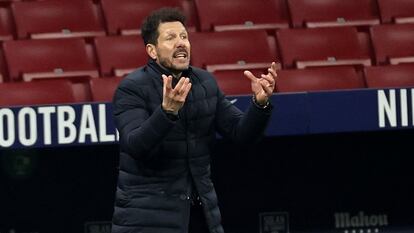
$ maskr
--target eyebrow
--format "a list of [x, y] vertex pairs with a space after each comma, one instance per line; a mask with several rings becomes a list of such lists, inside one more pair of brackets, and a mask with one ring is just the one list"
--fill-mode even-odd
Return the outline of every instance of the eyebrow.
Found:
[[165, 33], [165, 37], [172, 36], [176, 36], [176, 35], [180, 36], [184, 34], [187, 35], [188, 35], [188, 32], [187, 31], [183, 31], [179, 33], [171, 32], [167, 32]]

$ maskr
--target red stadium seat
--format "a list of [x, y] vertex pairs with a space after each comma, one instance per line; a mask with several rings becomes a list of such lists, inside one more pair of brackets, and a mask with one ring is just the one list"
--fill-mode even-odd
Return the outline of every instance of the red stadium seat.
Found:
[[382, 21], [384, 23], [388, 23], [392, 22], [397, 23], [414, 23], [414, 1], [410, 0], [378, 0], [378, 3]]
[[13, 35], [14, 31], [12, 19], [10, 9], [7, 7], [0, 7], [0, 41], [11, 40], [13, 39]]
[[0, 0], [0, 6], [3, 7], [3, 6], [8, 7], [13, 3], [15, 2], [19, 2], [23, 0]]
[[83, 39], [46, 39], [44, 40], [17, 40], [4, 42], [3, 46], [8, 69], [11, 80], [17, 80], [22, 79], [25, 81], [29, 81], [35, 78], [70, 77], [77, 77], [81, 76], [98, 77], [99, 73], [95, 67], [88, 58], [85, 47], [85, 43]]
[[280, 52], [283, 59], [284, 67], [290, 68], [295, 66], [298, 68], [303, 68], [315, 66], [360, 65], [368, 66], [371, 65], [370, 55], [366, 54], [366, 50], [358, 37], [358, 34], [355, 28], [349, 27], [340, 27], [338, 28], [327, 28], [305, 29], [282, 29], [277, 32], [277, 40], [278, 38]]
[[0, 84], [0, 106], [2, 107], [6, 106], [27, 105], [50, 104], [54, 104], [71, 103], [76, 102], [72, 91], [71, 82], [67, 80], [63, 79], [57, 79], [55, 80], [46, 80], [31, 82], [24, 82], [6, 83]]
[[278, 79], [276, 87], [278, 92], [294, 92], [317, 91], [329, 90], [350, 89], [364, 88], [365, 87], [363, 78], [359, 75], [353, 67], [341, 66], [343, 67], [325, 67], [296, 70], [280, 70], [278, 73]]
[[192, 58], [192, 65], [205, 68], [210, 71], [220, 70], [249, 69], [266, 68], [270, 66], [271, 62], [277, 60], [274, 56], [267, 39], [267, 35], [265, 31], [255, 31], [254, 33], [247, 31], [228, 31], [224, 32], [211, 32], [191, 33], [189, 38], [191, 42]]
[[396, 64], [410, 62], [414, 62], [414, 24], [393, 24], [389, 25], [383, 25], [375, 26], [371, 28], [371, 36], [375, 53], [376, 59], [377, 64]]
[[371, 61], [375, 60], [375, 56], [373, 50], [371, 40], [369, 33], [370, 32], [358, 32], [358, 36], [359, 42], [361, 47], [360, 48], [363, 54], [368, 55]]
[[141, 37], [137, 36], [114, 36], [110, 37], [103, 37], [95, 38], [95, 44], [97, 55], [99, 61], [101, 74], [104, 76], [122, 76], [129, 73], [135, 69], [146, 64], [148, 60], [148, 56], [145, 49], [144, 43]]
[[105, 30], [99, 17], [98, 12], [92, 1], [32, 1], [28, 2], [17, 2], [11, 5], [16, 25], [18, 38], [31, 38], [35, 39], [54, 38], [79, 37], [92, 37], [105, 35]]
[[0, 83], [4, 82], [8, 82], [9, 81], [9, 77], [8, 76], [6, 62], [4, 57], [4, 53], [3, 50], [0, 49]]
[[[213, 72], [214, 77], [215, 77], [219, 87], [226, 95], [251, 95], [252, 93], [251, 87], [250, 80], [244, 75], [243, 70], [221, 70]], [[264, 73], [264, 70], [250, 70], [253, 74], [259, 77], [261, 73]]]
[[272, 29], [285, 28], [289, 27], [289, 20], [287, 6], [285, 0], [225, 0], [195, 0], [197, 10], [199, 17], [201, 31], [220, 31], [235, 30], [258, 29]]
[[112, 102], [112, 99], [115, 91], [122, 79], [122, 77], [110, 77], [106, 78], [90, 79], [90, 84], [92, 96], [92, 100], [96, 102]]
[[152, 1], [144, 0], [101, 0], [102, 8], [106, 19], [107, 29], [110, 34], [133, 35], [140, 34], [140, 29], [143, 19], [152, 11], [162, 7], [177, 7], [183, 10], [184, 13], [187, 17], [187, 25], [189, 29], [195, 31], [196, 23], [195, 15], [192, 12], [194, 11], [187, 0], [150, 0]]
[[401, 65], [381, 66], [366, 67], [364, 70], [366, 82], [367, 83], [367, 87], [372, 88], [376, 88], [399, 87], [414, 87], [414, 64], [405, 64]]
[[288, 0], [292, 21], [294, 27], [307, 27], [311, 28], [318, 27], [327, 27], [350, 26], [366, 26], [375, 25], [380, 23], [376, 2], [375, 0], [317, 0], [319, 1], [311, 0]]

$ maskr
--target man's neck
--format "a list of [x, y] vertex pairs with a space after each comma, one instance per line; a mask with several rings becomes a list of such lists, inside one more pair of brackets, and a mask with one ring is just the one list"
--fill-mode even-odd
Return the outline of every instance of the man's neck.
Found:
[[182, 72], [178, 73], [179, 74], [172, 73], [173, 77], [174, 78], [176, 79], [180, 79], [182, 74]]
[[177, 79], [181, 79], [180, 78], [182, 74], [182, 72], [177, 73], [172, 71], [169, 69], [168, 69], [162, 65], [158, 63], [157, 64], [164, 70], [169, 72], [167, 73], [171, 73], [173, 77], [173, 78]]

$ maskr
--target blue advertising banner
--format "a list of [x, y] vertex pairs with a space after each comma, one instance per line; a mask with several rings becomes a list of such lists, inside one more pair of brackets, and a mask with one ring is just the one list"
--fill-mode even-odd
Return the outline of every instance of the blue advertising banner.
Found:
[[112, 105], [107, 103], [96, 103], [92, 104], [61, 105], [55, 106], [34, 106], [26, 107], [0, 108], [0, 148], [44, 147], [69, 146], [67, 145], [114, 143], [118, 141], [118, 135], [112, 121]]
[[[275, 94], [272, 98], [274, 109], [270, 123], [266, 132], [266, 136], [298, 135], [326, 133], [384, 130], [413, 128], [414, 124], [414, 93], [414, 89], [389, 89], [383, 90], [365, 89], [363, 90], [282, 94]], [[117, 143], [119, 136], [115, 128], [112, 118], [112, 105], [108, 103], [88, 103], [84, 104], [45, 106], [33, 106], [0, 108], [0, 148], [53, 147], [60, 146]], [[244, 111], [251, 102], [251, 96], [229, 96], [228, 98], [238, 107]]]

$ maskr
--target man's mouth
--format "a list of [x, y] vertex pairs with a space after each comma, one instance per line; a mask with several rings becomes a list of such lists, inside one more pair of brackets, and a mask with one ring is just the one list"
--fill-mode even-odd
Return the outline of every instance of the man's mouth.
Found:
[[188, 54], [186, 50], [176, 50], [178, 51], [174, 52], [173, 57], [176, 58], [187, 58]]

